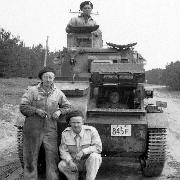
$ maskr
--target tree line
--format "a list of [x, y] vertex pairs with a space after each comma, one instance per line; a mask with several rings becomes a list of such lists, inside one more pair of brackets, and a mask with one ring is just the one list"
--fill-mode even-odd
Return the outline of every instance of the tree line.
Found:
[[[37, 77], [37, 75], [39, 71], [44, 65], [45, 52], [45, 48], [43, 48], [42, 44], [39, 44], [35, 46], [30, 47], [26, 47], [23, 41], [21, 41], [19, 36], [15, 36], [10, 33], [12, 32], [9, 32], [3, 29], [0, 29], [0, 77], [8, 77], [6, 78], [13, 77], [26, 77], [33, 78]], [[52, 62], [53, 59], [57, 53], [58, 52], [48, 52], [48, 56], [47, 65], [50, 66], [55, 66]]]
[[[0, 77], [21, 77], [36, 78], [39, 71], [44, 65], [45, 52], [45, 48], [43, 48], [42, 44], [39, 44], [35, 46], [30, 47], [26, 47], [23, 41], [20, 40], [20, 37], [12, 35], [11, 33], [3, 29], [0, 29]], [[146, 77], [147, 83], [153, 84], [164, 85], [168, 86], [169, 87], [174, 90], [180, 90], [180, 61], [176, 61], [166, 65], [165, 69], [159, 69], [159, 68], [146, 71]], [[47, 65], [59, 70], [59, 66], [53, 63], [54, 56], [55, 58], [59, 52], [49, 52], [48, 50], [48, 54]]]
[[175, 61], [177, 62], [172, 62], [166, 65], [165, 69], [159, 69], [159, 68], [146, 71], [146, 77], [147, 83], [152, 84], [165, 85], [172, 89], [173, 90], [180, 90], [180, 61]]

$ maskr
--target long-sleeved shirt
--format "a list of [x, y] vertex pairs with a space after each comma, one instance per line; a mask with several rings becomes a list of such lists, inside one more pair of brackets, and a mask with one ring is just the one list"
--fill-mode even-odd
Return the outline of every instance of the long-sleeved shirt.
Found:
[[50, 116], [51, 117], [53, 113], [59, 110], [60, 110], [62, 115], [67, 114], [65, 113], [69, 112], [71, 106], [69, 102], [63, 92], [60, 90], [53, 84], [50, 91], [48, 92], [47, 92], [42, 88], [42, 84], [40, 82], [38, 85], [29, 87], [25, 93], [22, 97], [20, 105], [20, 110], [23, 115], [27, 116], [31, 116], [35, 114], [36, 110], [37, 109], [41, 109], [46, 111], [49, 117]]
[[[90, 154], [94, 152], [99, 153], [101, 153], [102, 149], [102, 143], [98, 132], [95, 127], [84, 125], [82, 125], [82, 129], [80, 133], [78, 135], [75, 133], [73, 131], [71, 127], [68, 127], [62, 132], [61, 143], [60, 147], [59, 147], [61, 158], [67, 162], [74, 159], [77, 153], [81, 151], [82, 150], [84, 155], [86, 155]], [[77, 144], [76, 137], [79, 136], [79, 141]]]

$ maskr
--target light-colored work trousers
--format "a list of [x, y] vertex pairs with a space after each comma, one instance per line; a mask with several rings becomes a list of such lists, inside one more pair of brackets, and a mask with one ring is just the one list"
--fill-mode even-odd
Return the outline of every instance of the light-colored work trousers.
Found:
[[95, 180], [98, 170], [102, 162], [102, 158], [100, 154], [96, 153], [93, 153], [89, 155], [89, 157], [85, 160], [81, 160], [77, 166], [79, 170], [78, 172], [72, 172], [69, 167], [66, 161], [62, 160], [58, 165], [59, 170], [66, 176], [68, 180], [78, 180], [79, 176], [79, 171], [86, 171], [86, 180]]
[[50, 119], [45, 119], [40, 117], [36, 115], [29, 117], [26, 118], [25, 123], [23, 129], [23, 149], [24, 171], [24, 180], [37, 180], [38, 178], [37, 165], [38, 167], [38, 157], [41, 144], [43, 144], [45, 150], [46, 170], [46, 179], [49, 180], [58, 180], [58, 156], [57, 135], [57, 124]]

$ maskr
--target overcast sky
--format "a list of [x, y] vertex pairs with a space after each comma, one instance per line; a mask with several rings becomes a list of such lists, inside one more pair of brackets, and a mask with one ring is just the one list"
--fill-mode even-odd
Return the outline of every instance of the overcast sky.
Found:
[[[94, 7], [93, 12], [99, 12], [99, 16], [92, 16], [98, 23], [103, 33], [103, 38], [104, 42], [110, 42], [119, 44], [123, 44], [136, 42], [138, 43], [135, 48], [147, 61], [145, 68], [147, 70], [154, 68], [165, 68], [166, 64], [172, 61], [180, 60], [180, 0], [92, 0]], [[61, 49], [66, 46], [66, 37], [65, 28], [70, 18], [76, 15], [69, 13], [69, 10], [75, 11], [79, 11], [79, 5], [83, 0], [0, 0], [0, 26], [15, 35], [19, 35], [20, 39], [24, 41], [26, 46], [36, 45], [40, 43], [45, 46], [46, 36], [49, 35], [49, 47], [52, 51]]]

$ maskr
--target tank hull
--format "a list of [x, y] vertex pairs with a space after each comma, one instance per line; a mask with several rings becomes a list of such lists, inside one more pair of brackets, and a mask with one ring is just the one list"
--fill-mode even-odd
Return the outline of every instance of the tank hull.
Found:
[[103, 146], [103, 150], [102, 154], [105, 156], [136, 156], [141, 155], [145, 152], [146, 148], [147, 128], [147, 123], [139, 116], [101, 116], [96, 116], [98, 115], [91, 117], [87, 117], [87, 119], [86, 123], [95, 127], [98, 131], [100, 135], [102, 142]]

